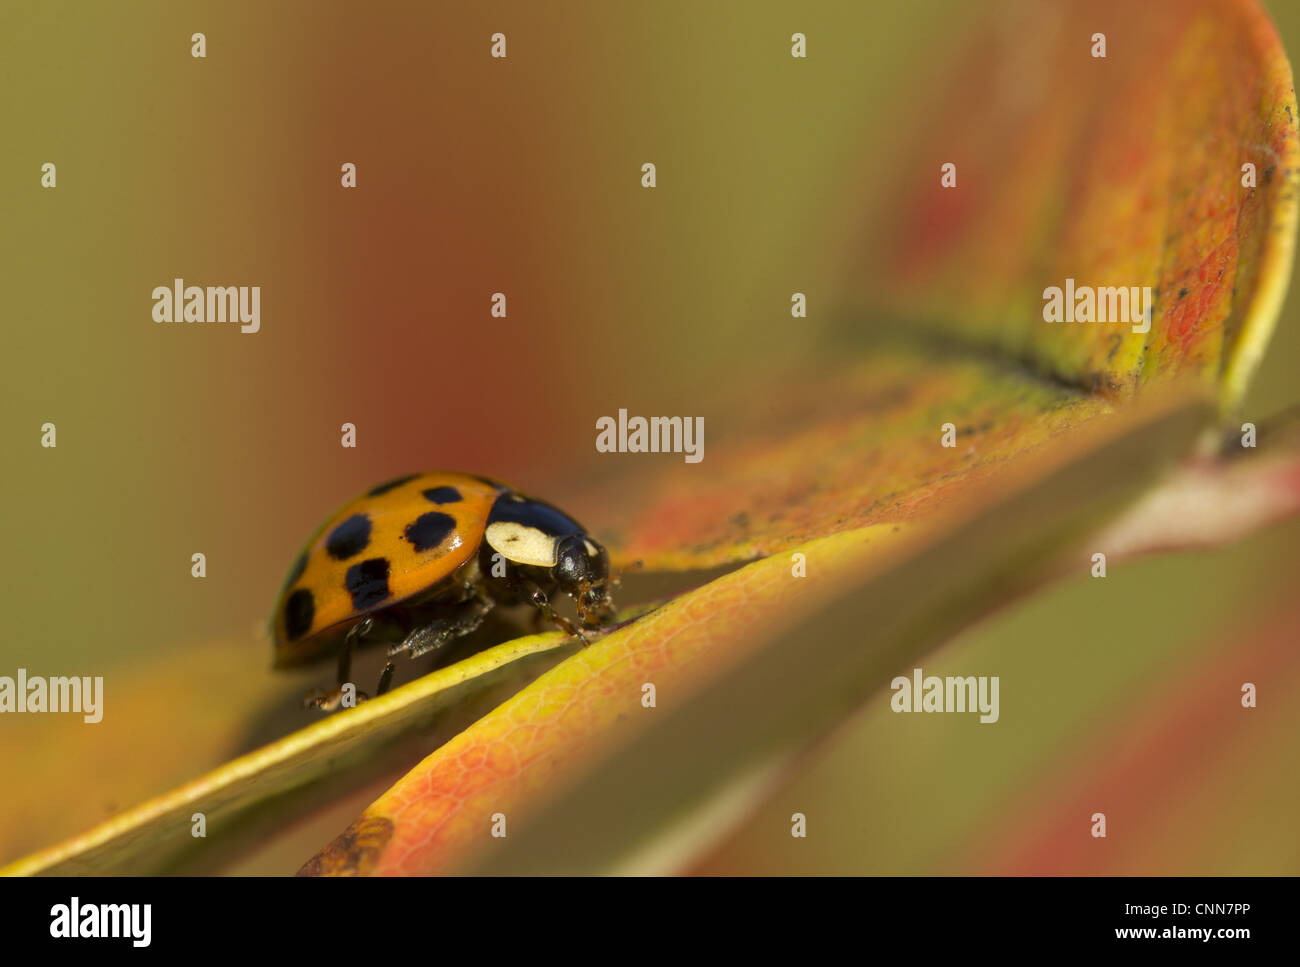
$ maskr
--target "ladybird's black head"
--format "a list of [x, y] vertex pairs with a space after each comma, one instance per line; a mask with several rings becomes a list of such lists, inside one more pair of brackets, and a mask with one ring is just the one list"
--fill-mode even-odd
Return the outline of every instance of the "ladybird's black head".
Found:
[[556, 547], [556, 563], [552, 572], [560, 590], [574, 598], [580, 618], [586, 627], [596, 627], [612, 619], [613, 609], [608, 590], [609, 560], [605, 549], [597, 542], [581, 533], [561, 539]]

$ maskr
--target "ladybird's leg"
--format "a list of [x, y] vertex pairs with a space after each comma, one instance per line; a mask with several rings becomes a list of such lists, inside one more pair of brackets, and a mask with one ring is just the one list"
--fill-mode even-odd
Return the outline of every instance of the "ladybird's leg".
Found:
[[554, 610], [547, 595], [543, 589], [532, 581], [522, 577], [518, 583], [524, 599], [536, 608], [538, 612], [547, 620], [559, 626], [566, 634], [578, 637], [585, 646], [591, 643], [588, 638], [569, 620]]
[[[340, 654], [337, 669], [337, 687], [328, 693], [318, 689], [308, 694], [304, 700], [304, 707], [313, 707], [325, 710], [332, 710], [338, 708], [342, 701], [343, 687], [351, 682], [351, 668], [353, 656], [358, 643], [372, 631], [374, 624], [373, 618], [367, 616], [351, 628], [346, 634]], [[358, 701], [368, 699], [365, 693], [357, 692]]]
[[545, 613], [539, 609], [535, 609], [532, 613], [532, 617], [530, 623], [533, 634], [538, 634], [545, 630], [547, 623], [547, 618]]
[[376, 690], [376, 697], [386, 694], [391, 684], [394, 671], [394, 666], [390, 658], [386, 663]]
[[[400, 642], [389, 649], [389, 667], [393, 658], [403, 654], [412, 659], [428, 654], [463, 636], [476, 630], [495, 604], [476, 590], [475, 595], [462, 605], [459, 613], [450, 618], [441, 618], [413, 630]], [[385, 668], [385, 678], [391, 678], [390, 670]]]
[[337, 683], [340, 688], [351, 681], [351, 670], [352, 660], [358, 643], [373, 630], [374, 622], [372, 617], [368, 616], [351, 628], [345, 637], [344, 644], [341, 651], [337, 671]]

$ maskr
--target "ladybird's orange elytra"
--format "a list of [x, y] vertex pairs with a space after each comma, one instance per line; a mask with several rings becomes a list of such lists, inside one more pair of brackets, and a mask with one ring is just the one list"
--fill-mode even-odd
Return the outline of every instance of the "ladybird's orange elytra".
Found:
[[489, 514], [499, 495], [510, 490], [507, 485], [467, 474], [438, 472], [406, 476], [380, 485], [344, 505], [317, 530], [296, 562], [275, 606], [272, 631], [277, 665], [295, 664], [315, 657], [324, 632], [426, 591], [447, 579], [477, 553]]

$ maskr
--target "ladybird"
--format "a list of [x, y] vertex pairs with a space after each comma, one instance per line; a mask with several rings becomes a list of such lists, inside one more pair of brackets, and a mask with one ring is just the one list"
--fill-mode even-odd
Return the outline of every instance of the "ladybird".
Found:
[[397, 656], [414, 658], [433, 653], [477, 629], [494, 606], [526, 603], [535, 608], [538, 617], [587, 642], [581, 630], [551, 606], [557, 592], [573, 597], [582, 627], [594, 629], [613, 619], [607, 551], [572, 518], [555, 507], [490, 478], [459, 473], [435, 472], [400, 477], [378, 486], [345, 505], [320, 527], [296, 560], [280, 592], [272, 618], [275, 668], [300, 665], [339, 651], [338, 688], [310, 696], [307, 703], [323, 709], [339, 706], [355, 648], [386, 641], [389, 656], [375, 694], [388, 690]]

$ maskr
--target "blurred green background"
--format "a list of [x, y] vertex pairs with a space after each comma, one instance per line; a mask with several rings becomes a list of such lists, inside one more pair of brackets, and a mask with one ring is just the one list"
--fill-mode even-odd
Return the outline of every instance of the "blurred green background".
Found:
[[[813, 352], [833, 313], [840, 255], [879, 194], [878, 171], [931, 92], [976, 5], [948, 2], [549, 4], [136, 3], [126, 7], [9, 0], [0, 8], [0, 248], [7, 371], [0, 410], [7, 456], [0, 534], [8, 551], [0, 673], [107, 675], [106, 723], [72, 730], [50, 716], [0, 719], [0, 770], [12, 778], [43, 762], [22, 803], [0, 817], [0, 860], [64, 835], [216, 762], [167, 749], [169, 721], [221, 713], [219, 683], [232, 675], [269, 676], [269, 646], [254, 636], [299, 545], [327, 513], [360, 490], [398, 473], [447, 467], [500, 476], [561, 505], [579, 480], [608, 470], [593, 448], [595, 418], [618, 411], [705, 414], [717, 375]], [[1003, 722], [984, 728], [958, 716], [883, 718], [886, 696], [840, 735], [816, 766], [707, 863], [714, 871], [967, 872], [1015, 864], [987, 847], [1050, 810], [1040, 786], [1054, 775], [1085, 773], [1146, 705], [1133, 696], [1160, 695], [1270, 621], [1291, 596], [1300, 528], [1293, 523], [1220, 552], [1143, 561], [1100, 584], [1074, 581], [992, 619], [936, 655], [926, 672], [967, 669], [1002, 676]], [[1300, 845], [1278, 803], [1295, 801], [1296, 734], [1283, 727], [1264, 742], [1275, 765], [1236, 756], [1241, 775], [1205, 778], [1198, 797], [1140, 799], [1141, 829], [1173, 829], [1205, 819], [1248, 829], [1238, 851], [1112, 839], [1110, 860], [1156, 871], [1297, 872]], [[198, 285], [261, 285], [262, 332], [152, 322], [152, 289], [177, 277]], [[114, 683], [211, 641], [229, 642], [227, 667], [158, 696], [150, 717], [114, 727]], [[1290, 298], [1244, 414], [1259, 423], [1299, 401], [1300, 299]], [[95, 775], [110, 743], [163, 759], [156, 786]], [[1288, 51], [1300, 50], [1300, 7], [1271, 4]], [[812, 815], [810, 839], [790, 841], [789, 812]], [[72, 800], [55, 773], [87, 776], [86, 796]], [[790, 319], [790, 292], [810, 293], [810, 319]], [[788, 56], [793, 31], [808, 35], [808, 60]], [[508, 59], [487, 57], [493, 32], [507, 34]], [[488, 315], [492, 292], [507, 293], [508, 319]], [[357, 424], [358, 448], [339, 447], [341, 423]], [[643, 162], [657, 163], [658, 188], [639, 187]], [[342, 163], [358, 165], [358, 188], [340, 188]], [[40, 187], [42, 163], [57, 164], [58, 189]], [[44, 422], [58, 425], [58, 449], [39, 446]], [[1228, 811], [1212, 790], [1246, 787]], [[207, 59], [190, 57], [193, 32], [206, 34]], [[189, 576], [194, 552], [207, 555], [207, 578]]]

